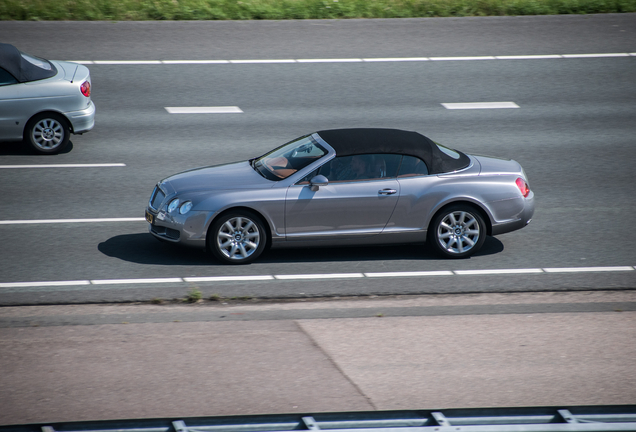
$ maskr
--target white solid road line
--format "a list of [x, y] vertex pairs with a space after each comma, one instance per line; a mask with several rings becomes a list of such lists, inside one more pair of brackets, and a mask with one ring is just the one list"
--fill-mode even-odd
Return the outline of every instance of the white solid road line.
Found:
[[599, 272], [612, 272], [629, 271], [633, 271], [635, 268], [628, 266], [618, 266], [616, 267], [581, 267], [559, 268], [544, 268], [543, 270], [548, 273], [560, 273]]
[[306, 274], [284, 275], [274, 275], [274, 278], [278, 280], [295, 280], [318, 279], [332, 279], [355, 278], [365, 278], [364, 274], [360, 273], [337, 273], [335, 274]]
[[272, 280], [275, 278], [270, 275], [256, 275], [252, 276], [227, 276], [205, 277], [186, 277], [182, 279], [187, 282], [194, 282], [192, 283], [201, 282], [214, 282], [237, 281], [251, 281], [268, 280]]
[[363, 62], [363, 59], [359, 58], [343, 58], [339, 59], [297, 59], [296, 62], [301, 63], [352, 63]]
[[628, 57], [631, 55], [628, 53], [600, 53], [598, 54], [565, 54], [561, 56], [564, 58], [596, 58], [617, 57]]
[[231, 62], [228, 60], [166, 60], [162, 62], [164, 63], [162, 64], [228, 64]]
[[496, 60], [496, 57], [492, 56], [473, 56], [471, 57], [430, 57], [429, 59], [432, 61], [471, 61], [492, 60]]
[[364, 273], [366, 277], [374, 278], [391, 277], [411, 277], [434, 276], [452, 276], [454, 272], [450, 271], [414, 271], [410, 272], [386, 272]]
[[556, 268], [505, 269], [426, 271], [396, 272], [362, 273], [305, 274], [283, 275], [257, 275], [235, 276], [189, 277], [122, 279], [85, 280], [63, 281], [17, 282], [0, 283], [0, 288], [15, 288], [96, 285], [122, 285], [174, 283], [225, 282], [274, 281], [308, 280], [363, 278], [412, 277], [479, 275], [511, 275], [565, 273], [616, 272], [635, 271], [636, 266], [609, 266], [607, 267], [578, 267]]
[[426, 57], [406, 57], [402, 58], [363, 58], [362, 61], [367, 62], [415, 62], [430, 61], [430, 59]]
[[442, 103], [441, 105], [450, 110], [457, 110], [480, 109], [509, 109], [520, 108], [516, 103], [512, 102], [475, 102], [471, 103]]
[[273, 59], [269, 60], [230, 60], [229, 63], [236, 64], [267, 64], [296, 63], [296, 60], [292, 59]]
[[194, 65], [201, 64], [297, 64], [322, 63], [401, 62], [446, 61], [478, 61], [501, 60], [523, 60], [546, 59], [576, 59], [630, 57], [636, 56], [636, 53], [596, 53], [592, 54], [559, 54], [537, 55], [514, 55], [492, 56], [460, 56], [436, 57], [357, 58], [346, 58], [336, 59], [332, 58], [318, 59], [242, 59], [230, 60], [223, 59], [207, 60], [68, 60], [80, 64], [111, 65], [179, 65], [190, 64]]
[[90, 280], [91, 284], [98, 285], [128, 284], [139, 284], [162, 283], [179, 283], [183, 282], [183, 278], [150, 278], [146, 279], [121, 279], [99, 280]]
[[165, 107], [166, 111], [171, 114], [225, 114], [244, 113], [239, 107], [235, 106], [211, 106], [209, 107]]
[[460, 275], [485, 275], [508, 274], [528, 274], [543, 273], [543, 269], [535, 268], [533, 269], [498, 269], [476, 270], [455, 270], [453, 274]]
[[0, 221], [0, 225], [34, 224], [43, 224], [66, 223], [92, 223], [115, 222], [136, 222], [147, 221], [142, 217], [137, 217], [133, 218], [102, 218], [80, 219], [54, 219], [32, 220], [4, 220]]
[[164, 63], [159, 60], [105, 60], [107, 61], [101, 60], [97, 60], [92, 63], [100, 65], [159, 65]]
[[517, 56], [511, 55], [513, 56], [495, 56], [495, 59], [500, 60], [522, 60], [543, 59], [560, 59], [564, 58], [560, 55], [521, 55]]
[[31, 282], [22, 282], [4, 283], [0, 283], [0, 288], [8, 288], [31, 287], [37, 287], [60, 286], [71, 286], [86, 285], [90, 285], [90, 280], [80, 280], [78, 281], [53, 281]]
[[93, 168], [116, 167], [126, 167], [126, 164], [122, 163], [106, 163], [102, 164], [52, 164], [30, 165], [0, 165], [0, 169], [22, 169], [45, 168]]

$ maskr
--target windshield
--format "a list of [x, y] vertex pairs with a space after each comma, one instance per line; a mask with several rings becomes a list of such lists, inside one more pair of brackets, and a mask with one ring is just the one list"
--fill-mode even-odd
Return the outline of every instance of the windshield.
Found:
[[325, 155], [328, 152], [321, 146], [310, 136], [305, 136], [284, 145], [260, 157], [250, 161], [253, 168], [267, 179], [276, 181], [284, 179], [307, 166]]

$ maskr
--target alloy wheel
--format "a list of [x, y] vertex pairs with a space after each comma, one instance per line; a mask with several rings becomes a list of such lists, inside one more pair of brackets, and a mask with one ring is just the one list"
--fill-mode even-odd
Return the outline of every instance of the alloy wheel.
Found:
[[34, 126], [31, 132], [31, 138], [34, 145], [42, 150], [51, 151], [57, 148], [64, 140], [66, 132], [65, 128], [58, 120], [51, 118], [46, 118], [37, 122]]
[[437, 228], [437, 238], [442, 249], [451, 254], [463, 254], [468, 252], [479, 243], [480, 237], [482, 233], [478, 219], [472, 213], [465, 211], [453, 211], [443, 217]]
[[216, 239], [219, 251], [227, 258], [231, 260], [240, 261], [248, 259], [258, 250], [261, 243], [261, 233], [257, 224], [249, 218], [244, 216], [236, 216], [228, 219], [221, 225], [217, 232]]

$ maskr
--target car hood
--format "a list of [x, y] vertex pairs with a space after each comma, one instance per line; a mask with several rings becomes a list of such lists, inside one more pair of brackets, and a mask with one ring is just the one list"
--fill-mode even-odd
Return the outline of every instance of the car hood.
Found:
[[161, 185], [170, 189], [168, 193], [179, 193], [228, 190], [256, 188], [271, 188], [276, 183], [264, 178], [253, 169], [248, 161], [198, 168], [173, 175], [161, 181]]

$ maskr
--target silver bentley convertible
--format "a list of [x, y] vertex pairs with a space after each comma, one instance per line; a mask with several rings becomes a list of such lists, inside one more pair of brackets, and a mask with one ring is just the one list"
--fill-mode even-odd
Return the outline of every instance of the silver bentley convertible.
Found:
[[152, 192], [145, 215], [152, 235], [165, 241], [207, 248], [222, 262], [240, 264], [252, 262], [268, 247], [294, 247], [397, 244], [428, 242], [440, 255], [452, 258], [468, 257], [480, 249], [487, 235], [497, 235], [525, 227], [531, 220], [534, 210], [534, 194], [529, 188], [527, 176], [519, 163], [512, 160], [466, 154], [443, 146], [418, 133], [391, 129], [339, 129], [321, 131], [298, 138], [259, 157], [246, 161], [195, 169], [171, 176], [159, 182]]
[[8, 44], [0, 44], [0, 141], [18, 141], [23, 140], [38, 153], [51, 154], [60, 152], [68, 143], [71, 133], [80, 134], [90, 130], [94, 127], [95, 107], [91, 99], [91, 80], [89, 70], [85, 66], [74, 63], [59, 61], [51, 61], [27, 54]]

